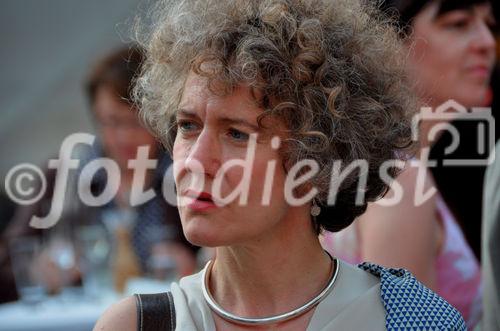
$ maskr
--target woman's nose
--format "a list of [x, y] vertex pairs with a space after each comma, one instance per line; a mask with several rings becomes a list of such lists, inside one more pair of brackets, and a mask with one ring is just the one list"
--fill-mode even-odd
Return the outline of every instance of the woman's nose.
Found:
[[190, 150], [185, 162], [185, 165], [188, 170], [195, 173], [202, 173], [207, 176], [213, 178], [220, 167], [220, 148], [218, 145], [216, 137], [208, 131], [203, 130], [197, 138]]
[[486, 23], [483, 22], [479, 24], [475, 34], [473, 37], [473, 42], [475, 47], [479, 50], [486, 53], [494, 53], [496, 49], [496, 41], [490, 28]]

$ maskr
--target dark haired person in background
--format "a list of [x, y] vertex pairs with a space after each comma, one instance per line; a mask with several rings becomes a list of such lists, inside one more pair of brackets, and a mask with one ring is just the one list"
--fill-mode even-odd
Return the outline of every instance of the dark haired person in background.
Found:
[[[136, 46], [132, 45], [118, 50], [110, 54], [99, 62], [91, 73], [87, 85], [87, 92], [98, 131], [102, 150], [102, 154], [117, 162], [121, 175], [121, 181], [116, 198], [109, 204], [103, 208], [96, 209], [99, 213], [109, 214], [109, 211], [123, 209], [133, 212], [135, 219], [131, 231], [133, 245], [143, 269], [145, 269], [147, 259], [151, 252], [151, 245], [162, 240], [187, 244], [183, 236], [177, 208], [169, 204], [163, 196], [161, 187], [166, 169], [172, 163], [169, 156], [146, 129], [141, 124], [138, 117], [138, 109], [134, 106], [131, 95], [134, 79], [139, 72], [143, 61], [142, 50]], [[150, 146], [149, 159], [158, 159], [157, 168], [148, 172], [144, 190], [153, 189], [155, 194], [154, 198], [136, 207], [130, 206], [129, 198], [132, 187], [133, 171], [128, 165], [129, 160], [135, 159], [139, 146]], [[101, 191], [106, 184], [106, 179], [98, 174], [93, 182], [95, 191]], [[183, 269], [179, 275], [188, 274], [194, 270], [190, 267], [179, 265]]]
[[[463, 230], [466, 237], [477, 258], [481, 261], [481, 226], [484, 176], [487, 167], [483, 165], [471, 166], [443, 166], [442, 159], [471, 159], [475, 158], [484, 159], [484, 155], [478, 154], [478, 123], [473, 121], [466, 121], [458, 119], [450, 123], [460, 133], [460, 144], [456, 150], [451, 153], [445, 151], [452, 142], [452, 137], [448, 132], [444, 132], [438, 139], [432, 147], [429, 159], [438, 161], [436, 166], [430, 168], [438, 188]], [[495, 120], [495, 141], [500, 140], [500, 68], [497, 67], [492, 76], [491, 89], [493, 99], [491, 105], [492, 115]], [[491, 133], [487, 131], [482, 138]], [[468, 194], [463, 194], [465, 189]]]

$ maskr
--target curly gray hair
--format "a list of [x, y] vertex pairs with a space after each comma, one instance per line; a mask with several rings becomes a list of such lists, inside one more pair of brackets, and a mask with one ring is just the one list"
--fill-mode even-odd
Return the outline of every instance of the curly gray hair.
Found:
[[[315, 227], [338, 232], [366, 210], [366, 204], [385, 194], [388, 188], [378, 175], [381, 164], [388, 160], [404, 156], [411, 145], [411, 113], [415, 108], [415, 101], [405, 74], [405, 49], [390, 21], [375, 6], [356, 0], [264, 0], [260, 1], [230, 0], [185, 0], [180, 1], [160, 1], [152, 11], [153, 24], [146, 24], [149, 30], [139, 30], [138, 39], [146, 48], [146, 61], [135, 88], [135, 95], [145, 123], [170, 151], [176, 134], [175, 115], [187, 75], [192, 71], [209, 79], [208, 88], [213, 89], [214, 82], [222, 82], [229, 91], [237, 85], [243, 83], [261, 92], [263, 113], [260, 119], [266, 116], [278, 116], [288, 128], [290, 137], [283, 148], [284, 159], [292, 164], [304, 158], [313, 159], [320, 165], [320, 171], [311, 182], [320, 192], [316, 199], [320, 205], [326, 205], [332, 167], [334, 160], [342, 160], [345, 165], [360, 158], [370, 163], [364, 204], [356, 205], [354, 200], [357, 190], [358, 173], [351, 173], [341, 184], [336, 204], [329, 207], [329, 217], [317, 217]], [[396, 175], [394, 167], [389, 174]]]

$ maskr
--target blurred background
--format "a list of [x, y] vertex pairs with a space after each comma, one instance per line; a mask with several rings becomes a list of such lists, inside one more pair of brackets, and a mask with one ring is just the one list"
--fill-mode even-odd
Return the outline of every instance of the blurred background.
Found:
[[[21, 163], [32, 163], [45, 170], [48, 159], [56, 157], [64, 138], [75, 132], [99, 133], [85, 89], [89, 74], [96, 61], [132, 41], [132, 28], [135, 17], [144, 15], [152, 5], [150, 0], [2, 0], [0, 6], [0, 138], [0, 177], [3, 183], [8, 170]], [[142, 231], [149, 239], [154, 238], [155, 243], [148, 243], [146, 257], [139, 261], [133, 251], [137, 240], [133, 225], [144, 210], [132, 211], [118, 202], [100, 215], [86, 218], [95, 222], [78, 223], [68, 234], [67, 229], [56, 229], [49, 239], [39, 233], [24, 233], [9, 238], [20, 240], [10, 242], [0, 237], [0, 304], [0, 330], [90, 330], [96, 319], [109, 304], [122, 296], [138, 292], [155, 292], [167, 290], [171, 281], [196, 270], [211, 256], [212, 252], [191, 247], [179, 236], [178, 218], [170, 217], [171, 224], [151, 224], [150, 231]], [[461, 169], [443, 176], [438, 167], [434, 174], [451, 207], [456, 206], [457, 214], [466, 215], [467, 211], [457, 211], [461, 208], [471, 209], [470, 196], [465, 204], [451, 195], [458, 190], [452, 185], [440, 180], [458, 183], [468, 177], [471, 183], [464, 186], [480, 185], [478, 192], [482, 189], [483, 168], [477, 170], [477, 176], [472, 176], [469, 168], [466, 177]], [[4, 184], [0, 189], [0, 235], [14, 216], [17, 206], [6, 197]], [[34, 260], [43, 261], [42, 271], [50, 276], [57, 268], [57, 284], [49, 284], [39, 279], [24, 279], [20, 277], [33, 271], [25, 268], [38, 262]], [[478, 258], [480, 247], [477, 222], [473, 223], [464, 220], [461, 224]], [[5, 281], [1, 272], [3, 258], [10, 261], [14, 255], [14, 265], [10, 267], [17, 276], [17, 292], [12, 274], [5, 277], [12, 282]], [[152, 206], [146, 213], [159, 220], [163, 217], [151, 212], [165, 207]], [[112, 224], [117, 218], [122, 223], [130, 223], [125, 230]], [[179, 267], [186, 261], [191, 259], [197, 263], [196, 267]], [[44, 284], [42, 292], [30, 292], [35, 284]], [[492, 84], [497, 92], [499, 74], [497, 70]], [[71, 235], [79, 241], [65, 242]], [[179, 246], [153, 244], [173, 242]], [[480, 210], [481, 198], [479, 194], [476, 204]], [[47, 205], [41, 205], [39, 210], [47, 211]], [[467, 230], [467, 224], [473, 224], [475, 229]], [[160, 149], [158, 158], [166, 157]], [[437, 146], [435, 155], [442, 153]], [[43, 268], [52, 263], [54, 268]], [[116, 275], [123, 275], [122, 279], [116, 279]], [[20, 288], [21, 283], [31, 285]], [[444, 140], [442, 148], [449, 145]], [[478, 219], [477, 213], [470, 217]]]
[[94, 132], [83, 89], [83, 85], [90, 66], [97, 59], [119, 45], [131, 40], [131, 26], [136, 15], [146, 12], [150, 5], [150, 1], [138, 0], [88, 0], [84, 1], [70, 0], [2, 0], [0, 14], [0, 61], [0, 136], [2, 140], [0, 147], [0, 178], [4, 178], [8, 170], [20, 162], [30, 162], [40, 165], [46, 162], [47, 158], [58, 150], [62, 141], [68, 134], [81, 131]]
[[62, 141], [68, 134], [76, 132], [94, 132], [84, 94], [83, 85], [90, 66], [99, 58], [125, 41], [130, 41], [130, 27], [135, 15], [146, 9], [148, 5], [145, 1], [133, 0], [88, 0], [84, 1], [72, 0], [2, 0], [0, 14], [0, 61], [0, 135], [2, 139], [0, 146], [0, 174], [3, 179], [9, 169], [20, 162], [29, 162], [41, 165], [51, 155], [58, 151]]
[[[134, 157], [138, 142], [152, 142], [151, 158], [159, 159], [162, 172], [171, 160], [139, 124], [130, 102], [125, 100], [127, 87], [132, 76], [141, 62], [140, 51], [131, 49], [133, 20], [149, 10], [151, 1], [127, 0], [6, 0], [1, 2], [0, 17], [0, 138], [0, 177], [3, 183], [9, 170], [21, 163], [34, 163], [47, 175], [49, 187], [53, 184], [55, 174], [47, 170], [48, 159], [57, 157], [62, 141], [71, 133], [84, 132], [98, 135], [97, 143], [84, 149], [86, 161], [105, 155], [118, 161], [133, 149]], [[166, 291], [172, 281], [195, 270], [196, 249], [187, 243], [181, 232], [177, 210], [156, 199], [136, 209], [126, 203], [131, 184], [122, 179], [119, 196], [102, 207], [92, 209], [72, 204], [75, 196], [70, 183], [62, 220], [53, 228], [46, 230], [34, 230], [27, 225], [32, 215], [45, 216], [50, 208], [52, 196], [50, 188], [39, 203], [20, 207], [7, 198], [4, 184], [0, 191], [0, 330], [90, 330], [104, 309], [124, 295]], [[124, 140], [125, 151], [104, 141], [106, 134], [124, 134], [139, 141]], [[161, 179], [155, 172], [145, 181], [156, 190]]]

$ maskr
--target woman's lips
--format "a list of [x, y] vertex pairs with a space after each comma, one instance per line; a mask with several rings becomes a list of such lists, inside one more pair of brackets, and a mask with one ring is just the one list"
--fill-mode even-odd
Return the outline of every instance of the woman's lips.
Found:
[[211, 194], [204, 192], [197, 192], [188, 190], [182, 195], [188, 199], [186, 206], [190, 209], [194, 211], [199, 212], [207, 211], [213, 209], [218, 208], [218, 207], [213, 200]]
[[469, 68], [468, 71], [472, 76], [477, 78], [480, 79], [485, 80], [489, 79], [491, 74], [491, 70], [488, 66], [478, 65], [479, 66], [474, 66]]
[[207, 211], [212, 209], [219, 208], [214, 204], [216, 203], [200, 200], [198, 200], [196, 199], [191, 202], [187, 204], [187, 207], [192, 210], [195, 211], [200, 212]]

